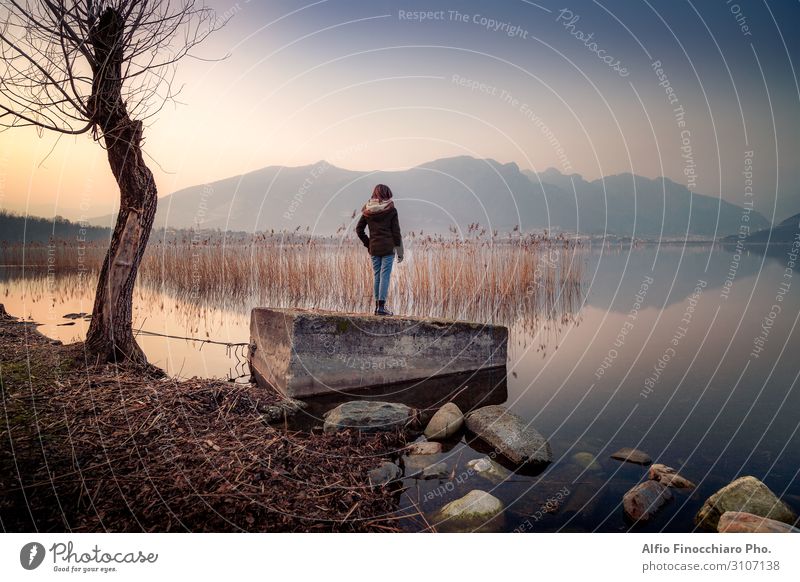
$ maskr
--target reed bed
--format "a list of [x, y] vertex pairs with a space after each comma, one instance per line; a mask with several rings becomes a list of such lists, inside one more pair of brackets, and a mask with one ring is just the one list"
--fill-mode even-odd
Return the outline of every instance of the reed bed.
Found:
[[[262, 235], [239, 236], [230, 241], [222, 235], [151, 241], [139, 271], [139, 283], [200, 307], [215, 306], [245, 312], [255, 305], [289, 306], [369, 313], [373, 307], [372, 272], [368, 255], [359, 241]], [[508, 324], [572, 314], [580, 304], [584, 281], [584, 256], [579, 243], [559, 238], [527, 237], [499, 241], [478, 238], [464, 241], [407, 236], [405, 262], [394, 267], [389, 302], [396, 312], [409, 315], [446, 317]], [[0, 247], [0, 265], [40, 269], [59, 274], [84, 271], [89, 282], [94, 281], [107, 247], [99, 242], [78, 247], [61, 241], [52, 244], [6, 245]], [[5, 277], [15, 277], [14, 269], [6, 269]]]

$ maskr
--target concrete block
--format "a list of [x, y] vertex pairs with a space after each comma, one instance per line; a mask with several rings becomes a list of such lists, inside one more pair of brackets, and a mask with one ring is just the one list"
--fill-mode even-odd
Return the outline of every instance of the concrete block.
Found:
[[430, 318], [390, 317], [311, 310], [270, 308], [253, 308], [251, 315], [250, 369], [258, 384], [272, 386], [288, 397], [298, 398], [362, 389], [400, 382], [433, 378], [462, 372], [502, 367], [506, 366], [508, 330], [502, 326]]

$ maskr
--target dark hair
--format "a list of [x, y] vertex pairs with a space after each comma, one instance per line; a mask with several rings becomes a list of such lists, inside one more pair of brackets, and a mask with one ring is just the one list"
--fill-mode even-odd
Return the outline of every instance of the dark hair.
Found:
[[392, 193], [391, 189], [387, 186], [383, 184], [379, 184], [375, 186], [372, 195], [372, 199], [384, 200], [388, 200], [392, 198]]

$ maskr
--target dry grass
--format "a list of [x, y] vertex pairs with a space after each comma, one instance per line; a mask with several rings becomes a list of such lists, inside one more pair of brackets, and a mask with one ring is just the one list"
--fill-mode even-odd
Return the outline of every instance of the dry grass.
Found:
[[[254, 305], [292, 306], [354, 311], [372, 310], [372, 274], [368, 254], [358, 241], [261, 235], [239, 235], [231, 240], [219, 234], [194, 238], [174, 238], [170, 241], [152, 240], [140, 270], [140, 282], [190, 302], [245, 311]], [[545, 314], [573, 314], [581, 297], [584, 274], [584, 259], [579, 244], [565, 240], [533, 237], [498, 240], [477, 238], [468, 241], [407, 237], [405, 262], [394, 267], [389, 302], [396, 312], [411, 315], [437, 316], [511, 324], [521, 319], [535, 319]], [[48, 268], [60, 274], [84, 269], [89, 277], [95, 276], [106, 250], [103, 244], [89, 244], [81, 248], [61, 242], [54, 245], [0, 246], [0, 264], [42, 269]]]

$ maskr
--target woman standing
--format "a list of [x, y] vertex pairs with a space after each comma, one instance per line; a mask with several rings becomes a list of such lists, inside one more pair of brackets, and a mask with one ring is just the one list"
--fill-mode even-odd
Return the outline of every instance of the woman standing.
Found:
[[[371, 197], [362, 209], [362, 214], [356, 226], [356, 233], [368, 250], [371, 256], [374, 276], [375, 315], [393, 315], [385, 306], [394, 258], [396, 252], [398, 263], [402, 262], [404, 254], [397, 210], [395, 209], [390, 188], [382, 184], [377, 184], [374, 189]], [[369, 236], [364, 231], [368, 226]]]

